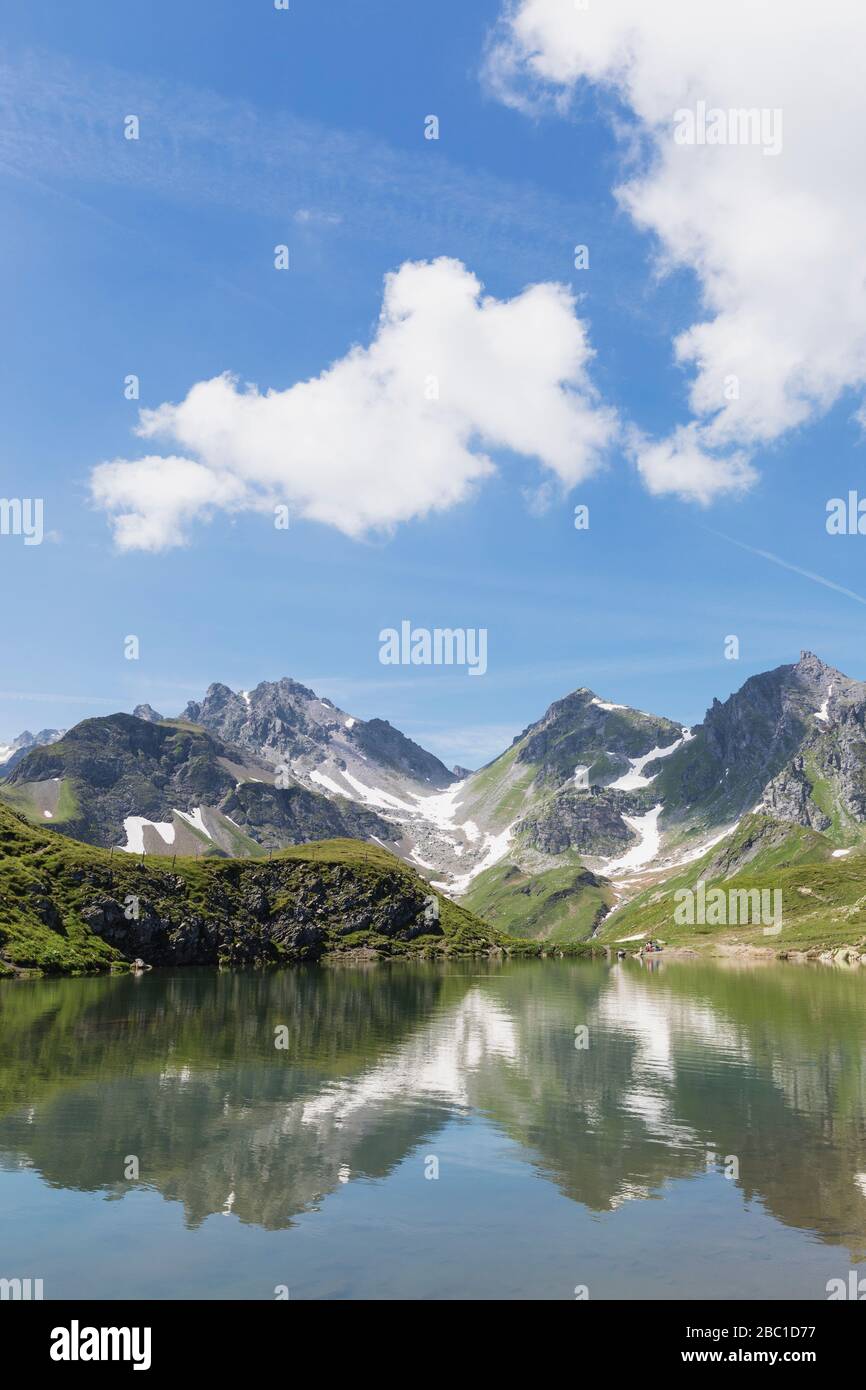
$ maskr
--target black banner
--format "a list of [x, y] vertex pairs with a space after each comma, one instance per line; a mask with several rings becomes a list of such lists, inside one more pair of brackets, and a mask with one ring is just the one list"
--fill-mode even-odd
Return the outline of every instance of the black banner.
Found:
[[[323, 1354], [322, 1367], [330, 1372], [345, 1359], [355, 1375], [373, 1343], [385, 1354], [405, 1332], [442, 1341], [441, 1303], [401, 1303], [398, 1324], [392, 1307], [346, 1303], [326, 1306], [301, 1300], [270, 1303], [178, 1302], [0, 1303], [0, 1321], [7, 1350], [15, 1346], [29, 1369], [56, 1376], [89, 1375], [102, 1370], [164, 1376], [165, 1372], [261, 1373], [270, 1366], [284, 1374], [296, 1373], [295, 1355]], [[823, 1375], [854, 1363], [862, 1348], [864, 1324], [860, 1310], [837, 1303], [638, 1303], [585, 1301], [558, 1312], [534, 1302], [524, 1312], [522, 1350], [530, 1350], [524, 1339], [538, 1315], [545, 1327], [582, 1340], [570, 1343], [573, 1353], [607, 1359], [611, 1373], [634, 1370], [650, 1375], [679, 1368], [699, 1374], [707, 1367], [806, 1368]], [[518, 1336], [510, 1304], [502, 1305], [500, 1322], [494, 1305], [484, 1303], [484, 1321], [478, 1321], [478, 1301], [466, 1300], [465, 1312], [474, 1325], [487, 1376], [499, 1350], [510, 1359]], [[451, 1303], [446, 1316], [462, 1324], [461, 1312]], [[342, 1340], [357, 1331], [364, 1341]]]

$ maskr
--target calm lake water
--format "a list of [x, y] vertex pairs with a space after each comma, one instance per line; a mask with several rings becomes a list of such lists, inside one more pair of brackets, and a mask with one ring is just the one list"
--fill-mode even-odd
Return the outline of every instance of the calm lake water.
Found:
[[272, 1299], [281, 1285], [295, 1298], [419, 1298], [573, 1299], [579, 1285], [593, 1298], [814, 1298], [866, 1258], [866, 974], [780, 965], [745, 969], [671, 962], [655, 967], [553, 962], [303, 969], [275, 974], [151, 973], [142, 977], [24, 982], [0, 985], [0, 1277], [43, 1278], [45, 1297]]

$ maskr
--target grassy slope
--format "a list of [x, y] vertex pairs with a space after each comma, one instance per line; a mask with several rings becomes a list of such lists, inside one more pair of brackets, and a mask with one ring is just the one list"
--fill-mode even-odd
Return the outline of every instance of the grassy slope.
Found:
[[[0, 803], [5, 804], [34, 824], [45, 825], [45, 817], [31, 794], [31, 787], [26, 783], [19, 785], [9, 785], [0, 782]], [[76, 791], [70, 779], [64, 777], [61, 781], [57, 804], [52, 816], [52, 824], [58, 826], [75, 821], [82, 814]]]
[[[770, 844], [729, 876], [707, 871], [717, 865], [725, 850], [736, 852], [737, 848], [760, 829], [766, 818], [754, 816], [747, 818], [723, 846], [718, 846], [662, 883], [648, 888], [603, 923], [597, 939], [610, 944], [640, 935], [657, 937], [672, 945], [704, 946], [722, 941], [771, 947], [775, 950], [832, 949], [844, 944], [856, 945], [866, 937], [866, 856], [855, 853], [848, 859], [831, 858], [832, 843], [824, 835], [793, 825], [782, 841]], [[745, 926], [677, 925], [674, 919], [676, 890], [695, 887], [699, 879], [724, 890], [780, 890], [782, 894], [782, 932], [765, 935], [762, 924]]]
[[612, 897], [609, 889], [586, 882], [586, 873], [575, 857], [573, 862], [538, 872], [527, 871], [509, 862], [498, 864], [478, 876], [464, 900], [466, 906], [509, 935], [548, 941], [555, 944], [569, 944], [586, 941]]
[[380, 897], [430, 894], [429, 886], [388, 851], [356, 841], [335, 840], [294, 847], [274, 855], [271, 861], [178, 859], [174, 867], [162, 859], [142, 860], [122, 853], [110, 853], [33, 826], [5, 808], [0, 808], [0, 974], [9, 974], [11, 967], [62, 973], [105, 969], [123, 964], [121, 953], [88, 929], [79, 912], [106, 894], [122, 904], [128, 894], [146, 898], [159, 911], [178, 913], [178, 906], [218, 925], [234, 920], [234, 904], [243, 905], [243, 891], [267, 871], [272, 893], [275, 875], [279, 886], [273, 911], [290, 912], [301, 894], [323, 890], [323, 918], [329, 925], [328, 949], [345, 950], [368, 945], [387, 954], [468, 954], [504, 947], [533, 954], [532, 944], [515, 942], [439, 894], [441, 935], [419, 936], [410, 942], [362, 930], [346, 935], [330, 927], [344, 907], [351, 909], [362, 894], [378, 893]]
[[465, 819], [480, 819], [485, 826], [499, 831], [517, 818], [525, 808], [527, 797], [538, 769], [534, 764], [520, 765], [516, 760], [524, 741], [514, 745], [492, 762], [473, 774], [461, 799], [461, 812]]

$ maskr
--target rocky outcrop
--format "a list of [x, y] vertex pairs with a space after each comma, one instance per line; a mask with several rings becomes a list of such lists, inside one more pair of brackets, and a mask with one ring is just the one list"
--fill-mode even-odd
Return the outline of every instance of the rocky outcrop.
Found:
[[150, 965], [263, 965], [317, 960], [331, 944], [347, 938], [402, 943], [444, 935], [437, 916], [430, 911], [430, 895], [425, 885], [397, 869], [371, 875], [346, 864], [317, 865], [280, 860], [266, 864], [246, 865], [242, 874], [212, 874], [203, 901], [183, 876], [152, 873], [140, 892], [110, 895], [101, 890], [79, 910], [83, 924], [131, 960], [137, 957]]
[[190, 702], [182, 717], [202, 726], [223, 739], [274, 762], [307, 761], [314, 765], [329, 753], [339, 759], [341, 746], [363, 761], [368, 760], [382, 768], [441, 789], [456, 780], [443, 763], [382, 719], [355, 720], [328, 700], [318, 697], [315, 692], [288, 677], [275, 682], [264, 682], [247, 692], [235, 693], [222, 683], [211, 684], [202, 702]]
[[53, 972], [104, 969], [123, 961], [151, 966], [269, 966], [314, 961], [328, 955], [364, 949], [382, 956], [437, 953], [470, 955], [503, 948], [504, 938], [473, 915], [449, 901], [387, 851], [348, 840], [329, 841], [264, 860], [178, 860], [176, 865], [109, 854], [59, 838], [0, 807], [0, 962], [5, 970], [37, 968]]
[[765, 789], [757, 810], [778, 820], [792, 822], [819, 831], [825, 831], [831, 824], [831, 820], [816, 804], [812, 798], [812, 785], [805, 772], [803, 756], [797, 756], [774, 778], [770, 781]]
[[150, 704], [146, 703], [137, 705], [133, 711], [133, 717], [143, 720], [147, 722], [156, 723], [162, 722], [164, 716], [154, 710]]
[[638, 837], [623, 819], [624, 814], [635, 815], [645, 810], [645, 795], [592, 787], [585, 791], [566, 789], [546, 801], [537, 813], [519, 822], [515, 831], [524, 844], [548, 854], [561, 854], [568, 850], [594, 856], [611, 856], [635, 843]]
[[866, 700], [831, 700], [828, 713], [828, 729], [819, 739], [813, 755], [816, 769], [832, 787], [842, 808], [857, 821], [866, 821], [866, 726]]

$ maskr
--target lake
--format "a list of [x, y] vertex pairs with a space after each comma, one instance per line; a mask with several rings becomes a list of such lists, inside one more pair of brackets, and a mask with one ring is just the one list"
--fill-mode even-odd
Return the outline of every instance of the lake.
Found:
[[826, 1298], [827, 1280], [848, 1277], [866, 1258], [866, 972], [779, 965], [737, 968], [709, 962], [597, 963], [551, 961], [305, 968], [277, 973], [151, 972], [143, 976], [10, 982], [0, 988], [0, 1278], [42, 1278], [45, 1298], [300, 1299]]

